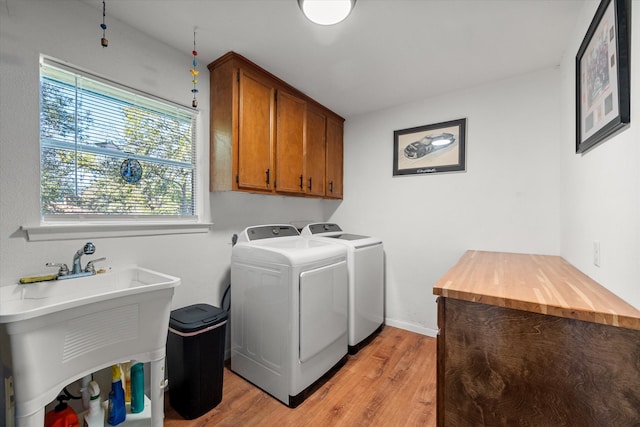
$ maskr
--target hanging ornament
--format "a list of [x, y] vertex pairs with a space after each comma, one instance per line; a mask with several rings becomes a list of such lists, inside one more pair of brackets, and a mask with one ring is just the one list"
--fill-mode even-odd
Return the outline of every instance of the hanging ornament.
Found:
[[196, 96], [198, 92], [197, 85], [197, 77], [199, 74], [197, 67], [198, 63], [196, 58], [198, 54], [196, 48], [196, 32], [194, 28], [194, 37], [192, 55], [193, 55], [192, 66], [190, 70], [192, 77], [193, 88], [190, 90], [193, 94], [192, 107], [197, 109], [198, 103]]
[[107, 26], [105, 22], [106, 12], [106, 5], [104, 0], [103, 1], [103, 20], [101, 25], [99, 26], [103, 29], [103, 34], [101, 40], [101, 44], [103, 48], [109, 47], [108, 46], [108, 40], [106, 37], [106, 30]]
[[142, 174], [142, 167], [138, 160], [128, 158], [123, 161], [120, 166], [120, 172], [121, 176], [127, 183], [134, 184], [140, 181]]

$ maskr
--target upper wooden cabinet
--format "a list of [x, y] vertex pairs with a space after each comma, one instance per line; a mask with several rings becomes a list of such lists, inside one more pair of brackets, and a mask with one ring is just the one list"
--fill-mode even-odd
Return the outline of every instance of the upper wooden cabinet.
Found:
[[266, 80], [245, 70], [239, 70], [239, 95], [237, 159], [236, 185], [241, 189], [270, 191], [273, 187], [273, 159], [271, 154], [274, 143], [274, 120], [275, 104], [274, 100], [275, 88]]
[[343, 199], [343, 121], [332, 118], [328, 118], [327, 122], [326, 131], [326, 189], [325, 193], [326, 197], [339, 199]]
[[304, 130], [306, 110], [306, 101], [281, 90], [277, 94], [276, 151], [276, 188], [277, 192], [294, 193], [304, 193], [303, 181], [304, 177], [303, 169], [304, 147]]
[[306, 187], [305, 192], [310, 195], [317, 196], [325, 196], [326, 156], [327, 149], [326, 145], [327, 139], [327, 116], [323, 111], [307, 105], [304, 147], [304, 172], [305, 180], [304, 184]]
[[342, 132], [344, 119], [245, 58], [231, 51], [208, 65], [211, 80], [210, 167], [210, 191], [226, 191], [230, 190], [274, 194], [336, 198], [342, 198]]

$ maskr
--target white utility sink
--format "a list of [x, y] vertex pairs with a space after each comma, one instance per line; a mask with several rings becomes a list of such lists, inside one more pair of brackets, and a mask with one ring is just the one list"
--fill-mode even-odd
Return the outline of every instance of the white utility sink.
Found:
[[71, 279], [27, 284], [13, 284], [0, 287], [0, 346], [11, 350], [9, 360], [2, 360], [5, 382], [12, 377], [15, 396], [15, 412], [18, 426], [42, 426], [44, 422], [44, 406], [53, 400], [64, 386], [88, 374], [122, 361], [131, 360], [151, 363], [151, 379], [152, 425], [161, 427], [163, 414], [164, 363], [168, 325], [174, 288], [180, 284], [180, 279], [136, 266], [128, 266], [105, 273]]

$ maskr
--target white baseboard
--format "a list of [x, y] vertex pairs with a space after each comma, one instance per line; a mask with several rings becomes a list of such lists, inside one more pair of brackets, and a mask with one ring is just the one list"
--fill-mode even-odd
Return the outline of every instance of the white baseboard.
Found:
[[395, 327], [413, 332], [435, 338], [437, 335], [438, 330], [423, 327], [423, 326], [410, 323], [387, 318], [385, 318], [385, 324], [390, 326]]

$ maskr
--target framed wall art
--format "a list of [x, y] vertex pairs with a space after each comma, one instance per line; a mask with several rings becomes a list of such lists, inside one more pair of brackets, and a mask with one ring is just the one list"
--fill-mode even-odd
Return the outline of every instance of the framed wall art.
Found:
[[465, 171], [465, 139], [466, 119], [459, 119], [450, 121], [394, 131], [393, 175], [427, 174], [444, 172]]
[[583, 153], [608, 138], [628, 127], [630, 123], [630, 16], [630, 0], [602, 0], [590, 25], [576, 56], [576, 153]]

